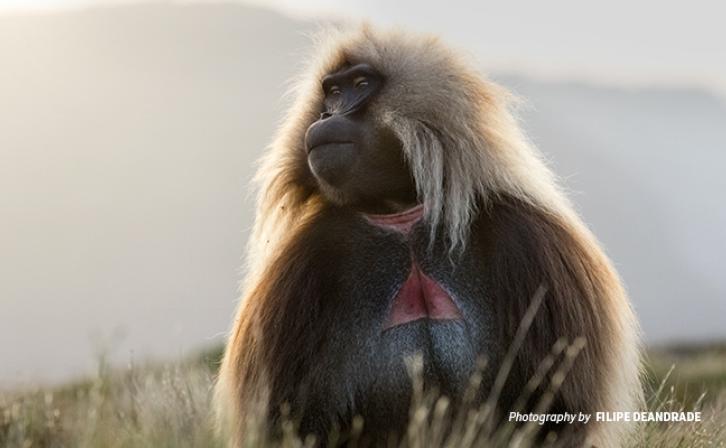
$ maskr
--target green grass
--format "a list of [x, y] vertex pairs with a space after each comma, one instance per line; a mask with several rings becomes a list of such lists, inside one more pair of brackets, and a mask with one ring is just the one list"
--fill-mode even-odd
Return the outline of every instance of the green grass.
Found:
[[[703, 346], [681, 346], [666, 348], [652, 349], [646, 359], [647, 387], [655, 389], [665, 382], [664, 388], [672, 392], [674, 398], [688, 406], [692, 405], [705, 393], [703, 399], [707, 402], [712, 402], [718, 398], [720, 392], [726, 389], [726, 345], [707, 345]], [[668, 373], [672, 368], [672, 372]]]
[[[0, 447], [219, 447], [223, 446], [214, 436], [210, 415], [213, 378], [222, 349], [218, 347], [177, 363], [141, 365], [124, 369], [111, 369], [101, 360], [95, 377], [58, 387], [20, 391], [0, 392]], [[630, 446], [697, 447], [726, 447], [726, 348], [721, 346], [651, 350], [647, 358], [646, 392], [649, 410], [703, 410], [703, 423], [647, 423], [640, 428]], [[447, 443], [431, 443], [438, 436], [429, 416], [439, 413], [446, 401], [423, 399], [412, 412], [414, 422], [401, 445], [412, 447], [446, 445], [463, 446], [469, 424], [465, 417], [456, 437]], [[303, 442], [295, 436], [294, 430], [288, 430], [285, 441], [286, 446], [302, 446]]]

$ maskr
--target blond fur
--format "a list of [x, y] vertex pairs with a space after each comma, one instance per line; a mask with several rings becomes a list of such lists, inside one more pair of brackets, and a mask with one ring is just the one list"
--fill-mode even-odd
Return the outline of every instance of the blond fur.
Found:
[[[385, 76], [385, 88], [369, 107], [373, 115], [397, 134], [412, 170], [426, 219], [433, 230], [438, 225], [445, 227], [449, 245], [453, 251], [466, 245], [470, 225], [482, 206], [501, 194], [515, 197], [565, 222], [598, 266], [597, 276], [601, 282], [602, 308], [613, 323], [612, 333], [601, 336], [609, 340], [605, 377], [602, 410], [635, 410], [640, 404], [638, 331], [636, 321], [619, 279], [597, 241], [580, 220], [539, 153], [523, 134], [511, 110], [512, 98], [503, 88], [483, 78], [463, 57], [446, 47], [435, 37], [413, 35], [397, 31], [382, 31], [366, 25], [352, 31], [328, 30], [318, 34], [314, 47], [319, 53], [295, 88], [296, 99], [264, 158], [256, 177], [259, 193], [256, 220], [249, 246], [248, 273], [243, 286], [246, 297], [262, 280], [262, 269], [297, 225], [318, 210], [324, 200], [314, 185], [303, 182], [306, 153], [303, 142], [306, 128], [317, 119], [322, 101], [320, 78], [346, 64], [368, 63]], [[240, 405], [235, 403], [234, 364], [238, 361], [233, 351], [239, 331], [237, 327], [230, 342], [217, 389], [219, 408], [233, 427], [239, 427]], [[603, 447], [618, 446], [627, 429], [621, 425], [600, 425], [591, 433], [590, 442]], [[239, 313], [248, 305], [243, 298]]]

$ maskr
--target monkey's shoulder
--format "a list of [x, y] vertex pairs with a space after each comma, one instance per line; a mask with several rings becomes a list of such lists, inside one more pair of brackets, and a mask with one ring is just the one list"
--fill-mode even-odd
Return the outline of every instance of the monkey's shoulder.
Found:
[[521, 200], [510, 197], [502, 197], [482, 208], [477, 217], [472, 223], [471, 236], [473, 240], [488, 247], [492, 250], [511, 252], [516, 251], [526, 251], [530, 256], [546, 248], [553, 247], [567, 247], [577, 243], [574, 229], [565, 218], [545, 209], [536, 207]]

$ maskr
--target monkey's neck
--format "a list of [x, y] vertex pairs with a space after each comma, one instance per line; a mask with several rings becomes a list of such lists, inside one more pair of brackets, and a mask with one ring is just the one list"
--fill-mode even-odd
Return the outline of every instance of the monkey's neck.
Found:
[[359, 203], [354, 208], [358, 211], [366, 214], [385, 215], [403, 213], [420, 205], [417, 201], [403, 201], [388, 199], [390, 200], [385, 200], [366, 203]]
[[385, 214], [376, 214], [364, 213], [364, 215], [369, 222], [378, 226], [388, 228], [407, 234], [416, 223], [422, 218], [424, 210], [422, 204], [419, 204], [399, 213]]

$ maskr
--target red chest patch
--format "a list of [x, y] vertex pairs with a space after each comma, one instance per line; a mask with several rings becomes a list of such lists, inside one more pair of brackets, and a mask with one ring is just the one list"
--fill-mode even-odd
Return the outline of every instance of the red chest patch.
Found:
[[[417, 264], [413, 261], [409, 275], [397, 293], [392, 303], [389, 315], [383, 326], [384, 330], [421, 319], [444, 320], [456, 320], [462, 318], [460, 311], [448, 293], [435, 281], [421, 271]], [[423, 217], [423, 206], [421, 205], [401, 213], [386, 215], [364, 215], [372, 224], [408, 235], [412, 227]]]
[[384, 330], [421, 319], [444, 320], [454, 320], [462, 318], [460, 311], [446, 291], [435, 281], [423, 273], [414, 262], [408, 277], [397, 294], [393, 301], [390, 313], [383, 327]]

